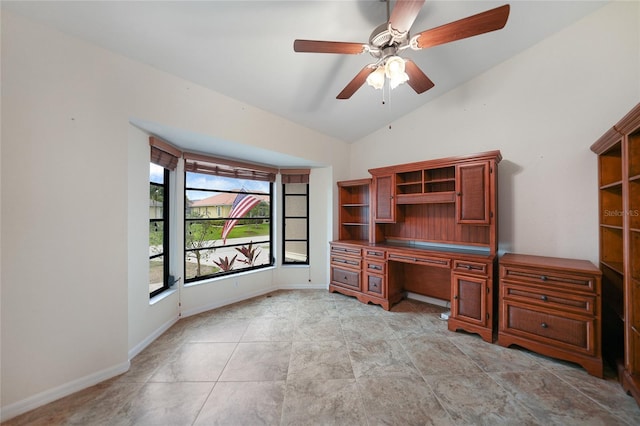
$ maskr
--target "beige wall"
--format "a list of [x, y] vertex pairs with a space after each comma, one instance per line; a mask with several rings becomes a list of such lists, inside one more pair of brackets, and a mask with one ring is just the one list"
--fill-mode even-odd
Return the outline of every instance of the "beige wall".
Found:
[[583, 258], [596, 262], [598, 258], [596, 156], [589, 150], [589, 146], [640, 100], [640, 50], [638, 2], [616, 2], [609, 5], [410, 114], [394, 122], [391, 130], [385, 127], [355, 143], [350, 151], [352, 178], [367, 176], [367, 168], [500, 149], [504, 159], [499, 166], [499, 232], [500, 250], [554, 256]]
[[[278, 286], [327, 286], [327, 244], [332, 234], [333, 213], [317, 215], [312, 262], [309, 268], [280, 268], [190, 287], [183, 287], [150, 305], [148, 295], [148, 176], [149, 152], [147, 135], [128, 123], [135, 118], [247, 145], [276, 151], [329, 166], [316, 172], [310, 195], [330, 213], [336, 180], [347, 177], [348, 145], [286, 121], [278, 117], [3, 11], [2, 16], [2, 144], [1, 183], [2, 219], [1, 405], [2, 419], [10, 417], [126, 370], [130, 358], [178, 318], [180, 300], [183, 312], [192, 313], [264, 292]], [[180, 241], [181, 224], [176, 224], [173, 235]], [[181, 275], [180, 262], [174, 258], [171, 265]]]

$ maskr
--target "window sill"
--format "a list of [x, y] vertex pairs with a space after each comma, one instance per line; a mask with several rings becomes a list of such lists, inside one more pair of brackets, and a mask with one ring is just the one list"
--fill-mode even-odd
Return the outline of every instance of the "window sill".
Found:
[[172, 295], [178, 291], [177, 288], [171, 288], [167, 290], [166, 290], [150, 299], [149, 301], [149, 305], [154, 305], [164, 299]]
[[199, 281], [191, 282], [183, 284], [185, 288], [202, 285], [208, 284], [216, 282], [229, 281], [233, 281], [233, 280], [243, 276], [269, 271], [276, 269], [275, 265], [266, 267], [255, 270], [236, 273], [237, 274], [226, 275], [222, 277], [214, 277]]

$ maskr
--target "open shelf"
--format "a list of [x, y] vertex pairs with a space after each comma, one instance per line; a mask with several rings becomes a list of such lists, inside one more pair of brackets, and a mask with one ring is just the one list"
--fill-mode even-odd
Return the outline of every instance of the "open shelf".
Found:
[[600, 178], [599, 185], [601, 188], [607, 185], [620, 182], [622, 181], [622, 152], [621, 141], [618, 141], [609, 149], [598, 157], [599, 161]]
[[424, 170], [424, 179], [425, 187], [424, 192], [446, 192], [455, 191], [455, 166], [447, 167]]
[[628, 140], [628, 176], [631, 178], [640, 176], [640, 130], [629, 135]]
[[396, 173], [396, 192], [398, 204], [418, 204], [441, 203], [451, 203], [455, 202], [455, 167], [452, 166], [438, 168], [418, 170]]
[[[636, 331], [640, 330], [640, 298], [635, 298], [631, 299], [632, 309], [633, 314], [631, 320], [632, 324], [631, 325]], [[632, 292], [635, 294], [639, 294], [640, 290], [640, 280], [636, 279], [631, 279]]]
[[640, 231], [631, 231], [630, 234], [630, 273], [632, 279], [640, 281]]
[[619, 271], [612, 268], [607, 264], [601, 262], [601, 269], [603, 274], [602, 279], [602, 290], [603, 294], [602, 301], [610, 311], [615, 313], [617, 319], [622, 322], [624, 321], [624, 291], [623, 276]]
[[629, 217], [629, 225], [631, 229], [640, 230], [640, 180], [634, 180], [629, 182], [629, 207], [627, 213]]
[[624, 212], [623, 208], [622, 185], [614, 185], [600, 190], [601, 211], [600, 212], [600, 223], [604, 225], [618, 226], [623, 227]]
[[339, 194], [339, 238], [342, 240], [363, 240], [368, 241], [370, 232], [370, 179], [363, 179], [361, 180], [338, 182]]
[[600, 226], [600, 254], [601, 262], [607, 264], [613, 269], [617, 270], [622, 274], [624, 270], [623, 266], [623, 232], [621, 228], [619, 228], [608, 226]]

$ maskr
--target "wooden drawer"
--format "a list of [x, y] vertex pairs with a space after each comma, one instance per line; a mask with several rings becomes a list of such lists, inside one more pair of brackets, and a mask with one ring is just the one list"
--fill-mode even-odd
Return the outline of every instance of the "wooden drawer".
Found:
[[451, 261], [450, 259], [431, 257], [421, 256], [409, 254], [404, 254], [388, 253], [388, 261], [396, 261], [409, 263], [420, 264], [428, 266], [432, 266], [450, 269]]
[[360, 290], [360, 272], [341, 268], [337, 267], [331, 267], [331, 283], [337, 285], [343, 286], [357, 290]]
[[465, 273], [469, 273], [483, 275], [487, 275], [489, 266], [485, 263], [482, 263], [464, 260], [454, 259], [453, 262], [453, 270], [457, 272]]
[[346, 268], [361, 269], [362, 259], [353, 257], [331, 254], [331, 264], [335, 266]]
[[364, 248], [364, 255], [366, 258], [384, 260], [386, 259], [386, 251], [379, 249], [366, 248], [365, 250]]
[[501, 267], [501, 279], [518, 283], [538, 285], [548, 287], [553, 287], [592, 292], [596, 291], [594, 275], [582, 275], [557, 272], [540, 268], [532, 269], [508, 266]]
[[381, 297], [386, 297], [384, 282], [384, 276], [375, 274], [366, 274], [366, 282], [364, 283], [365, 287], [364, 291], [373, 295]]
[[361, 248], [343, 245], [331, 244], [331, 255], [337, 254], [338, 255], [344, 255], [358, 257], [362, 257], [362, 250]]
[[386, 266], [385, 262], [381, 262], [381, 261], [365, 259], [365, 268], [364, 268], [367, 272], [376, 274], [380, 274], [384, 275], [386, 271]]
[[547, 308], [558, 309], [564, 312], [572, 312], [585, 315], [596, 315], [596, 297], [579, 294], [557, 292], [533, 286], [523, 286], [504, 283], [501, 290], [503, 299], [507, 301], [519, 301], [523, 303], [547, 307]]
[[595, 335], [594, 319], [587, 317], [556, 312], [535, 307], [504, 302], [502, 314], [504, 318], [501, 322], [505, 331], [513, 335], [524, 337], [530, 340], [545, 343], [557, 347], [570, 350], [574, 352], [579, 352], [593, 356], [596, 352], [594, 343]]

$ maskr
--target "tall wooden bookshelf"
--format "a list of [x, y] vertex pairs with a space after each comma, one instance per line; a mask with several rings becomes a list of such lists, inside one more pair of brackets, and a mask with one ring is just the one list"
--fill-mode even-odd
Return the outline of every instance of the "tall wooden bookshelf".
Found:
[[603, 354], [611, 363], [617, 365], [621, 384], [640, 404], [640, 103], [590, 147], [598, 156], [600, 267], [603, 273], [602, 282]]
[[371, 179], [360, 179], [358, 180], [343, 181], [338, 182], [339, 224], [339, 240], [350, 240], [369, 241], [370, 235], [370, 195]]

